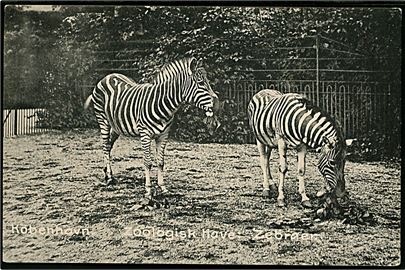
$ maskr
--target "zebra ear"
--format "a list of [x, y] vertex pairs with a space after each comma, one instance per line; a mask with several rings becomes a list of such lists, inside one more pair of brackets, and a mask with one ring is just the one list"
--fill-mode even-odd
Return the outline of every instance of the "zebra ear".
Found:
[[190, 69], [192, 73], [195, 73], [198, 66], [199, 62], [196, 58], [192, 57], [191, 60], [190, 65]]

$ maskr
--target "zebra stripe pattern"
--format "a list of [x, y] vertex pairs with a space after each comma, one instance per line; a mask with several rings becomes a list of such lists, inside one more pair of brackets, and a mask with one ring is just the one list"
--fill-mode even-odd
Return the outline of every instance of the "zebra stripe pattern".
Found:
[[85, 103], [86, 108], [93, 102], [95, 114], [101, 131], [103, 143], [103, 150], [105, 162], [105, 176], [106, 184], [110, 184], [113, 180], [111, 168], [111, 158], [110, 153], [114, 143], [120, 135], [136, 137], [140, 135], [144, 155], [146, 196], [151, 197], [150, 171], [152, 166], [151, 149], [151, 141], [155, 139], [157, 156], [158, 174], [158, 184], [163, 192], [167, 192], [163, 181], [164, 151], [174, 115], [182, 103], [194, 104], [198, 107], [206, 111], [207, 116], [213, 116], [214, 102], [218, 101], [217, 95], [212, 91], [204, 68], [198, 66], [198, 61], [194, 58], [188, 58], [175, 61], [165, 66], [155, 77], [152, 83], [139, 84], [124, 75], [115, 73], [108, 75], [99, 82]]
[[284, 205], [283, 184], [287, 170], [286, 155], [287, 148], [296, 149], [298, 152], [298, 167], [299, 189], [304, 206], [310, 206], [309, 199], [306, 195], [304, 186], [305, 160], [306, 153], [308, 149], [320, 149], [321, 152], [318, 167], [325, 180], [325, 188], [327, 192], [333, 192], [336, 187], [340, 195], [344, 190], [344, 174], [345, 152], [346, 146], [341, 129], [337, 122], [327, 113], [315, 106], [307, 99], [303, 96], [293, 93], [284, 94], [275, 90], [262, 90], [254, 96], [248, 106], [248, 110], [249, 122], [257, 140], [260, 156], [264, 179], [263, 185], [264, 189], [264, 195], [268, 196], [271, 188], [270, 183], [272, 179], [269, 167], [270, 154], [272, 149], [278, 148], [280, 157], [280, 177], [278, 191], [278, 201], [281, 206]]

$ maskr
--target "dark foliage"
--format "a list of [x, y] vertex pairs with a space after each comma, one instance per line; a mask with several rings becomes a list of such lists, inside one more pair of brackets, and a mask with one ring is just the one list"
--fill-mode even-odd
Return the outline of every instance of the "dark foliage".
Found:
[[401, 155], [401, 146], [398, 145], [397, 140], [400, 139], [393, 136], [387, 135], [373, 129], [367, 136], [360, 137], [349, 149], [348, 160], [357, 162], [362, 161], [374, 161], [385, 160], [398, 159]]
[[238, 104], [231, 100], [223, 100], [221, 108], [216, 117], [216, 120], [220, 123], [219, 127], [216, 125], [210, 125], [205, 119], [206, 117], [203, 111], [193, 106], [184, 106], [176, 115], [175, 120], [171, 132], [172, 137], [182, 141], [191, 141], [203, 143], [213, 142], [218, 143], [246, 143], [246, 135], [251, 131], [248, 122], [247, 113], [243, 112], [238, 112]]
[[[250, 79], [274, 79], [278, 80], [313, 79], [307, 72], [252, 72], [253, 69], [314, 69], [313, 62], [301, 59], [314, 57], [309, 50], [292, 48], [297, 47], [313, 48], [313, 36], [322, 35], [319, 45], [324, 52], [323, 69], [366, 69], [391, 71], [376, 73], [321, 73], [320, 80], [388, 81], [399, 86], [391, 90], [400, 93], [400, 10], [371, 8], [345, 8], [323, 9], [314, 8], [188, 7], [133, 6], [129, 7], [111, 6], [55, 6], [54, 12], [36, 12], [26, 10], [20, 6], [8, 5], [5, 13], [4, 94], [3, 107], [45, 107], [49, 111], [42, 119], [42, 124], [54, 128], [64, 128], [96, 126], [92, 111], [83, 111], [83, 103], [99, 79], [111, 72], [120, 72], [140, 82], [149, 81], [160, 67], [175, 59], [191, 55], [202, 59], [213, 87], [225, 97], [226, 86], [233, 80]], [[213, 132], [208, 130], [209, 123], [202, 112], [191, 106], [184, 106], [177, 116], [172, 132], [175, 139], [202, 142], [244, 143], [249, 130], [245, 109], [229, 98], [217, 119], [222, 125]], [[400, 136], [366, 134], [359, 158], [375, 157], [398, 153]], [[392, 130], [399, 134], [399, 104], [393, 104]], [[336, 59], [342, 50], [351, 51], [344, 61]], [[365, 116], [360, 115], [360, 122], [366, 122]], [[341, 44], [330, 41], [339, 40]]]

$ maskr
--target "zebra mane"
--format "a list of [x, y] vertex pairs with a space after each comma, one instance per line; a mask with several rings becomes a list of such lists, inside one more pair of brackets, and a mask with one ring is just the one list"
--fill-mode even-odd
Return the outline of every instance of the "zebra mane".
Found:
[[167, 75], [172, 73], [172, 70], [181, 71], [189, 71], [191, 62], [194, 59], [191, 57], [186, 57], [188, 58], [179, 59], [169, 63], [163, 65], [159, 72], [152, 76], [151, 81], [153, 84], [161, 82]]

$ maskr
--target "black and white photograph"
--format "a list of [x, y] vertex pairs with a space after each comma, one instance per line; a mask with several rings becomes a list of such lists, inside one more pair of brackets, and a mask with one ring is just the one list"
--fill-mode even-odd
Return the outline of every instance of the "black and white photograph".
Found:
[[3, 2], [2, 7], [2, 267], [36, 264], [63, 267], [78, 265], [163, 266], [186, 266], [351, 267], [403, 267], [401, 255], [401, 171], [402, 8], [391, 4], [309, 6], [266, 2], [201, 4], [195, 2], [157, 3], [117, 2]]

